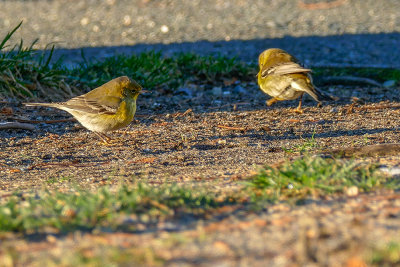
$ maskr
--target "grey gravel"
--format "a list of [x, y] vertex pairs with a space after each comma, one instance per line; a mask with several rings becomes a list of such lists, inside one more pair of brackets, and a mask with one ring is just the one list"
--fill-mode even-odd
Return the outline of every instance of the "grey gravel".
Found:
[[310, 66], [333, 65], [341, 65], [400, 67], [400, 12], [400, 2], [396, 0], [348, 0], [338, 7], [323, 9], [307, 9], [300, 7], [299, 2], [311, 3], [322, 2], [305, 0], [299, 1], [273, 0], [269, 1], [255, 0], [251, 1], [239, 0], [226, 1], [200, 0], [193, 1], [175, 0], [144, 0], [70, 1], [66, 0], [42, 1], [16, 1], [6, 0], [0, 2], [0, 37], [4, 35], [23, 19], [23, 27], [15, 34], [14, 43], [21, 38], [28, 44], [39, 37], [38, 48], [43, 48], [52, 43], [57, 45], [56, 58], [64, 54], [70, 66], [81, 60], [81, 47], [89, 59], [98, 59], [120, 53], [130, 54], [153, 49], [162, 51], [167, 54], [183, 51], [189, 51], [206, 54], [217, 52], [231, 56], [238, 56], [250, 62], [255, 62], [259, 53], [268, 47], [280, 47], [293, 53]]

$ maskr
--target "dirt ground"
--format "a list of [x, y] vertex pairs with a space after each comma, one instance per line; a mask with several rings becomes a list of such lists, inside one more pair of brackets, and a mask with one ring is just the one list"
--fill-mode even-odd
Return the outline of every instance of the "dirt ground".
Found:
[[[69, 188], [73, 185], [94, 189], [107, 184], [115, 185], [140, 180], [150, 183], [201, 183], [219, 190], [229, 190], [236, 187], [238, 180], [247, 178], [265, 164], [272, 164], [297, 156], [287, 150], [297, 151], [307, 142], [314, 140], [313, 151], [388, 143], [400, 143], [400, 117], [399, 88], [337, 87], [323, 89], [342, 98], [336, 102], [327, 102], [320, 108], [309, 98], [305, 101], [303, 115], [291, 112], [297, 105], [296, 101], [282, 102], [267, 108], [264, 103], [267, 98], [254, 84], [233, 83], [223, 88], [190, 87], [166, 96], [164, 91], [141, 96], [136, 121], [125, 130], [112, 133], [113, 144], [109, 146], [101, 144], [96, 136], [72, 121], [56, 123], [34, 123], [40, 121], [60, 120], [70, 118], [69, 114], [45, 108], [25, 108], [7, 103], [0, 103], [1, 121], [28, 121], [35, 126], [35, 130], [0, 130], [0, 197], [16, 190], [27, 191], [45, 188]], [[329, 197], [307, 201], [302, 206], [280, 203], [269, 206], [260, 212], [247, 211], [237, 207], [222, 210], [220, 215], [208, 220], [194, 220], [189, 223], [163, 222], [155, 229], [136, 233], [74, 233], [60, 237], [49, 236], [33, 241], [18, 235], [0, 236], [3, 243], [3, 258], [21, 266], [32, 261], [56, 260], [66, 253], [85, 253], [101, 258], [115, 250], [137, 255], [138, 262], [148, 265], [184, 266], [188, 265], [213, 266], [297, 266], [333, 266], [362, 264], [364, 259], [370, 258], [369, 249], [385, 245], [388, 241], [400, 241], [400, 196], [398, 192], [382, 191], [350, 197]], [[400, 166], [400, 155], [364, 159], [386, 166]], [[11, 249], [24, 256], [16, 260], [4, 252]], [[67, 262], [57, 262], [69, 266]]]

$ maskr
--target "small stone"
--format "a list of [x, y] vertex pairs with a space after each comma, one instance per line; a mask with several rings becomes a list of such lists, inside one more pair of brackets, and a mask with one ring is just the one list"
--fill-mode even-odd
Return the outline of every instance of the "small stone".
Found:
[[334, 113], [338, 112], [338, 109], [336, 107], [332, 107], [334, 108], [330, 109], [329, 113], [330, 111], [330, 113]]
[[169, 27], [165, 25], [162, 25], [161, 27], [161, 31], [162, 33], [166, 33], [169, 32]]
[[235, 86], [234, 91], [235, 93], [239, 93], [244, 94], [248, 93], [246, 89], [240, 85], [236, 85], [238, 86]]
[[218, 96], [222, 94], [222, 88], [220, 87], [213, 87], [212, 90], [212, 94], [216, 96]]
[[87, 26], [85, 25], [89, 24], [89, 18], [85, 17], [81, 19], [80, 24], [83, 26]]
[[353, 186], [349, 187], [346, 191], [346, 195], [350, 197], [353, 197], [358, 195], [359, 191], [358, 187], [356, 186]]
[[382, 87], [389, 88], [395, 86], [396, 82], [395, 80], [389, 80], [385, 81], [382, 85], [384, 86]]
[[100, 29], [98, 25], [94, 25], [92, 29], [94, 32], [99, 32]]
[[271, 28], [275, 28], [276, 27], [276, 23], [273, 21], [271, 20], [267, 22], [266, 25]]
[[129, 15], [125, 15], [123, 18], [123, 23], [126, 27], [127, 26], [131, 25], [132, 21], [131, 17]]
[[227, 141], [223, 139], [220, 139], [216, 142], [220, 145], [226, 145]]

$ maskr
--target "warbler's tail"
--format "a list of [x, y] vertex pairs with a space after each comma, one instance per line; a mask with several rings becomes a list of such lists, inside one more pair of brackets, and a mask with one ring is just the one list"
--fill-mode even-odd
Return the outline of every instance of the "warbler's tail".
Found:
[[333, 101], [331, 100], [335, 101], [339, 99], [333, 96], [328, 95], [322, 91], [318, 90], [320, 89], [314, 88], [316, 90], [314, 90], [317, 97], [316, 101]]
[[22, 103], [26, 106], [40, 106], [51, 107], [58, 108], [59, 106], [59, 104], [57, 103]]

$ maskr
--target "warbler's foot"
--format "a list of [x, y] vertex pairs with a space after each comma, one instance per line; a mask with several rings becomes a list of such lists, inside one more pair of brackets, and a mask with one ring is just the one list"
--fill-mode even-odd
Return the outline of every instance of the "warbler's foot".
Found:
[[109, 145], [111, 145], [112, 138], [108, 137], [106, 134], [98, 132], [95, 132], [96, 135], [102, 140], [102, 144]]
[[268, 106], [270, 106], [278, 101], [276, 98], [272, 98], [268, 100], [267, 99], [266, 104]]
[[294, 112], [299, 114], [303, 114], [304, 112], [302, 108], [300, 107], [295, 108], [297, 109], [292, 109], [291, 112]]

